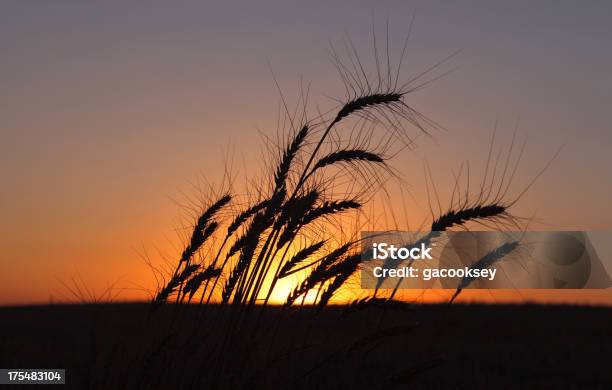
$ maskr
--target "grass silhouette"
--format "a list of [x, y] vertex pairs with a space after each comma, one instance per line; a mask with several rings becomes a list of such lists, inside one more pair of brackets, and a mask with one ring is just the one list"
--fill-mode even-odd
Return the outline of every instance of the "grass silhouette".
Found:
[[[187, 367], [198, 351], [205, 353], [200, 364], [220, 376], [207, 376], [217, 387], [254, 387], [270, 373], [256, 359], [282, 360], [275, 346], [294, 336], [305, 341], [299, 348], [308, 349], [309, 327], [318, 327], [319, 313], [328, 311], [333, 298], [357, 271], [362, 254], [356, 230], [337, 239], [337, 216], [357, 216], [385, 180], [395, 174], [390, 164], [392, 143], [410, 147], [420, 135], [430, 137], [439, 126], [407, 103], [407, 97], [435, 79], [421, 80], [447, 59], [403, 83], [399, 82], [400, 67], [405, 53], [405, 44], [396, 70], [390, 65], [388, 41], [381, 61], [374, 34], [375, 74], [371, 77], [350, 41], [346, 46], [345, 61], [332, 47], [332, 56], [347, 93], [335, 108], [312, 119], [307, 118], [307, 93], [301, 92], [300, 108], [291, 113], [283, 97], [283, 126], [288, 126], [287, 138], [279, 143], [278, 151], [270, 150], [268, 174], [256, 179], [256, 194], [247, 206], [233, 207], [238, 196], [231, 189], [222, 191], [197, 217], [187, 243], [171, 275], [152, 300], [151, 315], [168, 303], [175, 302], [172, 319], [141, 367], [141, 384], [148, 383], [146, 378], [170, 359], [184, 359]], [[430, 243], [452, 227], [464, 229], [471, 223], [502, 228], [521, 224], [509, 211], [518, 199], [508, 200], [507, 193], [521, 156], [511, 165], [514, 139], [500, 173], [500, 158], [492, 162], [490, 151], [484, 178], [476, 195], [470, 194], [468, 165], [466, 189], [462, 189], [460, 171], [448, 210], [443, 211], [430, 171], [427, 188], [432, 218], [430, 229], [417, 243]], [[286, 384], [295, 387], [338, 359], [355, 362], [354, 368], [365, 368], [366, 355], [384, 340], [409, 335], [417, 325], [413, 322], [383, 326], [382, 316], [389, 311], [412, 312], [411, 305], [394, 300], [398, 287], [384, 294], [377, 288], [371, 295], [332, 309], [345, 319], [373, 309], [383, 309], [370, 330], [358, 332], [358, 337], [347, 343], [334, 345], [335, 350], [318, 350], [320, 357], [313, 361], [302, 356], [304, 351], [289, 352], [308, 365], [300, 375], [293, 371]], [[434, 356], [394, 371], [385, 371], [385, 377], [376, 383], [380, 386], [403, 382], [420, 372], [435, 367], [442, 359]], [[268, 307], [279, 281], [290, 276], [299, 278], [293, 288], [285, 295], [283, 307]], [[308, 324], [291, 332], [286, 327], [290, 318], [297, 315]], [[180, 303], [191, 302], [198, 296], [199, 318], [193, 322], [193, 306], [185, 307]], [[168, 339], [179, 340], [179, 352], [169, 352]], [[433, 212], [432, 199], [438, 202], [438, 212]], [[451, 303], [465, 286], [458, 286]], [[312, 297], [309, 305], [304, 305], [307, 296]]]

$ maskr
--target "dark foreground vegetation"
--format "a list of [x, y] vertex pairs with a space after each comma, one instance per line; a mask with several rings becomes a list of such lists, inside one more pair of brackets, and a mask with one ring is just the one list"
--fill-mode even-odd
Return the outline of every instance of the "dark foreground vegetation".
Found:
[[466, 388], [611, 388], [612, 378], [609, 363], [612, 359], [612, 311], [608, 308], [558, 306], [402, 305], [382, 308], [372, 304], [355, 310], [331, 306], [321, 312], [307, 307], [285, 309], [267, 306], [261, 316], [252, 314], [231, 342], [222, 339], [226, 322], [239, 308], [228, 306], [180, 306], [180, 316], [192, 321], [173, 321], [175, 306], [163, 306], [152, 319], [148, 304], [100, 304], [96, 305], [56, 305], [36, 307], [12, 307], [0, 309], [0, 368], [66, 368], [67, 387], [82, 389], [150, 388], [155, 389], [188, 388], [210, 389], [221, 388]]

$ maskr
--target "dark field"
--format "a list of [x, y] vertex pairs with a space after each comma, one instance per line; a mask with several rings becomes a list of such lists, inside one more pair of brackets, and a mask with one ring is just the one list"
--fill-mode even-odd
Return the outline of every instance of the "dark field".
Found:
[[237, 308], [209, 306], [201, 314], [199, 306], [181, 307], [177, 314], [172, 307], [165, 307], [148, 318], [149, 306], [144, 304], [116, 304], [108, 305], [13, 307], [0, 309], [0, 368], [65, 368], [69, 388], [351, 388], [612, 388], [612, 309], [559, 306], [405, 306], [385, 309], [370, 307], [343, 316], [343, 308], [330, 307], [321, 312], [308, 309], [283, 311], [279, 308], [267, 308], [261, 317], [256, 307], [249, 317], [261, 319], [228, 332], [231, 316], [237, 313]]

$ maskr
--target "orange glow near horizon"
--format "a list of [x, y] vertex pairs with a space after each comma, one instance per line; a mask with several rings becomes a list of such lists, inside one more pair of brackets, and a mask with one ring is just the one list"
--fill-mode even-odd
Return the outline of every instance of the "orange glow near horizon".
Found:
[[[212, 153], [200, 163], [195, 157], [161, 171], [163, 177], [152, 181], [153, 177], [138, 174], [130, 180], [121, 177], [109, 178], [91, 188], [87, 187], [85, 179], [81, 179], [84, 186], [79, 196], [70, 196], [69, 189], [78, 185], [73, 174], [80, 175], [80, 167], [69, 168], [75, 174], [60, 170], [54, 178], [59, 182], [54, 186], [52, 179], [44, 185], [49, 187], [50, 195], [44, 199], [34, 199], [35, 192], [24, 192], [22, 197], [16, 199], [16, 206], [5, 213], [12, 226], [3, 232], [3, 256], [7, 260], [0, 285], [0, 305], [79, 301], [78, 294], [85, 300], [106, 295], [109, 286], [113, 286], [111, 295], [118, 301], [147, 300], [156, 288], [155, 278], [141, 256], [146, 254], [156, 266], [173, 265], [180, 253], [184, 240], [184, 228], [192, 222], [191, 211], [193, 199], [203, 198], [198, 186], [191, 184], [203, 165], [211, 172], [221, 172], [224, 165], [223, 160]], [[612, 291], [556, 291], [527, 291], [505, 292], [501, 291], [463, 292], [458, 301], [495, 303], [502, 302], [526, 302], [599, 304], [612, 305]], [[413, 192], [407, 200], [412, 227], [428, 217], [425, 194]], [[530, 215], [529, 207], [546, 198], [550, 190], [544, 185], [533, 190], [536, 196], [519, 204], [516, 215]], [[406, 293], [406, 301], [444, 302], [449, 296], [444, 292], [430, 291], [423, 294]], [[297, 282], [293, 279], [280, 281], [271, 298], [274, 304], [280, 304]], [[541, 219], [554, 226], [562, 226], [568, 222], [560, 219], [554, 211], [558, 206], [553, 203], [553, 208]], [[439, 167], [436, 185], [440, 188], [452, 188], [452, 178]], [[347, 290], [339, 293], [333, 302], [347, 301], [364, 295]], [[383, 208], [404, 212], [398, 195], [392, 204], [388, 204]], [[435, 162], [440, 166], [456, 166], [451, 157]], [[253, 167], [240, 167], [242, 175], [254, 171]], [[399, 156], [394, 166], [402, 166], [405, 157]], [[583, 220], [581, 229], [595, 225]], [[126, 167], [116, 170], [119, 174], [128, 172]], [[210, 176], [211, 183], [220, 183], [219, 179]], [[410, 170], [417, 177], [419, 168]], [[34, 219], [38, 220], [37, 225], [28, 222]], [[141, 167], [136, 172], [148, 173]], [[306, 304], [314, 298], [309, 295]]]
[[[42, 224], [28, 229], [23, 225], [25, 221], [15, 218], [16, 228], [7, 232], [4, 237], [9, 242], [4, 248], [4, 255], [15, 260], [0, 285], [0, 305], [89, 301], [99, 299], [107, 302], [111, 296], [116, 301], [140, 301], [149, 299], [156, 289], [156, 279], [142, 257], [147, 257], [156, 266], [170, 268], [178, 258], [185, 240], [186, 229], [192, 222], [193, 207], [205, 197], [204, 185], [183, 185], [191, 194], [187, 196], [183, 190], [177, 195], [165, 196], [176, 185], [173, 181], [155, 185], [156, 190], [134, 192], [136, 188], [128, 189], [128, 182], [103, 196], [87, 199], [73, 199], [71, 204], [65, 203], [62, 209], [38, 205]], [[477, 291], [469, 290], [462, 293], [456, 302], [509, 303], [559, 303], [612, 305], [612, 290], [572, 291], [550, 290], [509, 291]], [[408, 302], [445, 303], [451, 294], [447, 291], [434, 290], [430, 291], [403, 291], [397, 297]], [[270, 304], [281, 304], [300, 279], [292, 277], [280, 281], [270, 299]], [[414, 193], [415, 200], [408, 200], [414, 222], [428, 218], [427, 207], [420, 206], [427, 203], [422, 193]], [[363, 297], [369, 292], [359, 290], [353, 283], [332, 299], [332, 303], [340, 303]], [[385, 205], [384, 209], [403, 210], [397, 196], [392, 204]], [[452, 185], [448, 179], [444, 182], [439, 179], [436, 184], [441, 188]], [[385, 224], [389, 224], [390, 218], [381, 218], [378, 227], [384, 229]], [[220, 170], [224, 164], [212, 161], [209, 166]], [[315, 293], [307, 295], [305, 304], [312, 303]], [[32, 237], [37, 237], [41, 240], [33, 245]], [[518, 215], [525, 215], [524, 209], [518, 209]]]

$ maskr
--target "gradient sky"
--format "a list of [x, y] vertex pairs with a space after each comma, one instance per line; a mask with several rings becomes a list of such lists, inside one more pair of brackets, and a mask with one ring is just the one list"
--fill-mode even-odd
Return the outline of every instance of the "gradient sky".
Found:
[[[412, 2], [406, 1], [210, 2], [125, 2], [89, 4], [65, 1], [7, 1], [0, 12], [0, 216], [0, 304], [60, 300], [67, 292], [58, 281], [81, 277], [97, 291], [120, 278], [121, 287], [151, 286], [152, 276], [137, 253], [145, 246], [154, 255], [157, 249], [173, 257], [179, 249], [173, 229], [184, 212], [177, 204], [204, 178], [218, 182], [224, 156], [232, 152], [240, 167], [259, 163], [260, 131], [274, 134], [278, 97], [268, 66], [269, 61], [287, 97], [297, 96], [300, 76], [311, 83], [311, 99], [325, 109], [334, 103], [324, 95], [342, 96], [341, 84], [327, 52], [330, 41], [339, 43], [346, 31], [359, 49], [370, 50], [372, 14], [379, 28], [389, 16], [392, 44], [398, 54], [414, 10], [417, 14], [403, 73], [407, 78], [459, 49], [464, 50], [444, 68], [456, 70], [409, 99], [417, 108], [449, 129], [396, 158], [394, 165], [414, 180], [416, 190], [422, 181], [422, 160], [427, 159], [440, 186], [451, 183], [450, 171], [467, 158], [476, 166], [483, 166], [494, 122], [499, 119], [499, 139], [507, 143], [518, 119], [520, 135], [529, 137], [516, 189], [520, 189], [543, 167], [561, 145], [565, 146], [560, 156], [519, 203], [516, 213], [542, 221], [538, 229], [612, 229], [612, 171], [612, 128], [610, 116], [612, 105], [611, 2], [512, 1]], [[610, 293], [581, 295], [578, 300], [612, 302]], [[137, 290], [126, 290], [123, 299], [143, 297]], [[408, 209], [424, 205], [418, 194]]]

